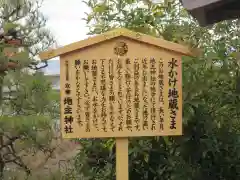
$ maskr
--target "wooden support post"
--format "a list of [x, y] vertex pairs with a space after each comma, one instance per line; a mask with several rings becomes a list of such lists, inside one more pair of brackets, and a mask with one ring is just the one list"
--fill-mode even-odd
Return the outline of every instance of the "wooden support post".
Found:
[[128, 138], [116, 138], [116, 180], [129, 180], [128, 158]]

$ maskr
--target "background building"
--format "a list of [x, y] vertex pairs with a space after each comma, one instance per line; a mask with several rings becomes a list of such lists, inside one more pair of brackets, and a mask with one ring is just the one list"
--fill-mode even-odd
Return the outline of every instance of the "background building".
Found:
[[47, 79], [52, 82], [52, 88], [55, 90], [59, 91], [60, 89], [60, 64], [59, 60], [51, 60], [49, 61], [48, 62], [48, 67], [47, 67], [43, 70]]

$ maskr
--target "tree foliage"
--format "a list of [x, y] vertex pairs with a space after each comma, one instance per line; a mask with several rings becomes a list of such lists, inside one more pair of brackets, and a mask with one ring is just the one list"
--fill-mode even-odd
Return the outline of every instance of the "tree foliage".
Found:
[[[141, 0], [121, 0], [117, 1], [113, 0], [89, 0], [85, 2], [90, 9], [90, 13], [87, 14], [85, 19], [89, 27], [89, 34], [98, 34], [117, 27], [123, 27], [140, 32], [189, 46], [193, 48], [197, 47], [202, 49], [202, 54], [196, 58], [183, 57], [182, 61], [183, 65], [183, 136], [173, 137], [130, 138], [129, 162], [130, 179], [149, 180], [200, 180], [204, 179], [219, 180], [236, 180], [240, 178], [240, 124], [239, 120], [240, 116], [240, 76], [239, 72], [240, 60], [239, 52], [240, 38], [239, 20], [229, 21], [222, 22], [207, 28], [203, 28], [199, 27], [195, 20], [189, 16], [178, 1], [163, 0], [156, 4], [151, 3], [151, 1]], [[76, 158], [76, 168], [91, 180], [96, 180], [115, 179], [115, 145], [113, 140], [90, 139], [81, 141], [83, 148]]]
[[[24, 161], [26, 155], [34, 154], [38, 151], [42, 151], [49, 158], [54, 149], [51, 145], [52, 139], [55, 137], [52, 128], [53, 118], [59, 118], [58, 101], [58, 97], [51, 89], [51, 85], [45, 78], [41, 71], [36, 71], [47, 66], [46, 63], [42, 65], [37, 58], [38, 53], [54, 45], [55, 41], [49, 30], [45, 28], [46, 20], [39, 10], [41, 4], [41, 0], [2, 0], [0, 3], [0, 22], [1, 26], [0, 59], [0, 67], [6, 67], [0, 70], [0, 80], [1, 94], [0, 99], [1, 103], [0, 128], [0, 180], [4, 175], [5, 167], [14, 165], [22, 169], [29, 175], [32, 171]], [[6, 38], [17, 39], [21, 40], [21, 44], [13, 44], [6, 40]], [[16, 65], [14, 68], [6, 68], [12, 61]], [[10, 56], [6, 52], [7, 47], [9, 52], [14, 52], [18, 53]]]
[[[0, 3], [0, 23], [6, 34], [9, 31], [15, 30], [17, 38], [23, 41], [22, 45], [22, 49], [28, 52], [29, 58], [21, 58], [20, 64], [25, 60], [24, 67], [26, 66], [35, 70], [39, 70], [39, 66], [36, 65], [39, 63], [36, 58], [39, 52], [46, 50], [50, 47], [55, 45], [55, 41], [53, 36], [50, 31], [46, 27], [46, 20], [40, 10], [41, 5], [43, 0], [2, 0]], [[5, 43], [1, 42], [1, 49], [10, 45]]]

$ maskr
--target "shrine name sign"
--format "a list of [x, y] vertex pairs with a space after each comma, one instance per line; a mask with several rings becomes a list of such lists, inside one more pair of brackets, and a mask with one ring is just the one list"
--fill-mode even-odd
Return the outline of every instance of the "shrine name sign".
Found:
[[116, 137], [159, 136], [182, 135], [182, 74], [181, 59], [183, 55], [192, 55], [189, 49], [183, 46], [142, 34], [123, 29], [117, 29], [55, 50], [49, 51], [40, 55], [41, 59], [48, 59], [60, 55], [61, 119], [62, 136], [65, 138], [93, 138]]

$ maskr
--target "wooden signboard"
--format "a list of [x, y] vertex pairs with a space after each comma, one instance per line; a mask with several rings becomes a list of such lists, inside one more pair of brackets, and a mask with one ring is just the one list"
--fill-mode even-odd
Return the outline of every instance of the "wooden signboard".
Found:
[[65, 138], [99, 138], [112, 137], [116, 138], [117, 160], [117, 180], [128, 180], [128, 137], [147, 136], [169, 136], [182, 134], [182, 76], [181, 57], [184, 55], [191, 55], [189, 49], [183, 46], [142, 34], [129, 31], [125, 29], [118, 29], [54, 50], [39, 54], [42, 60], [50, 59], [56, 56], [60, 56], [61, 104], [61, 122], [62, 136]]

